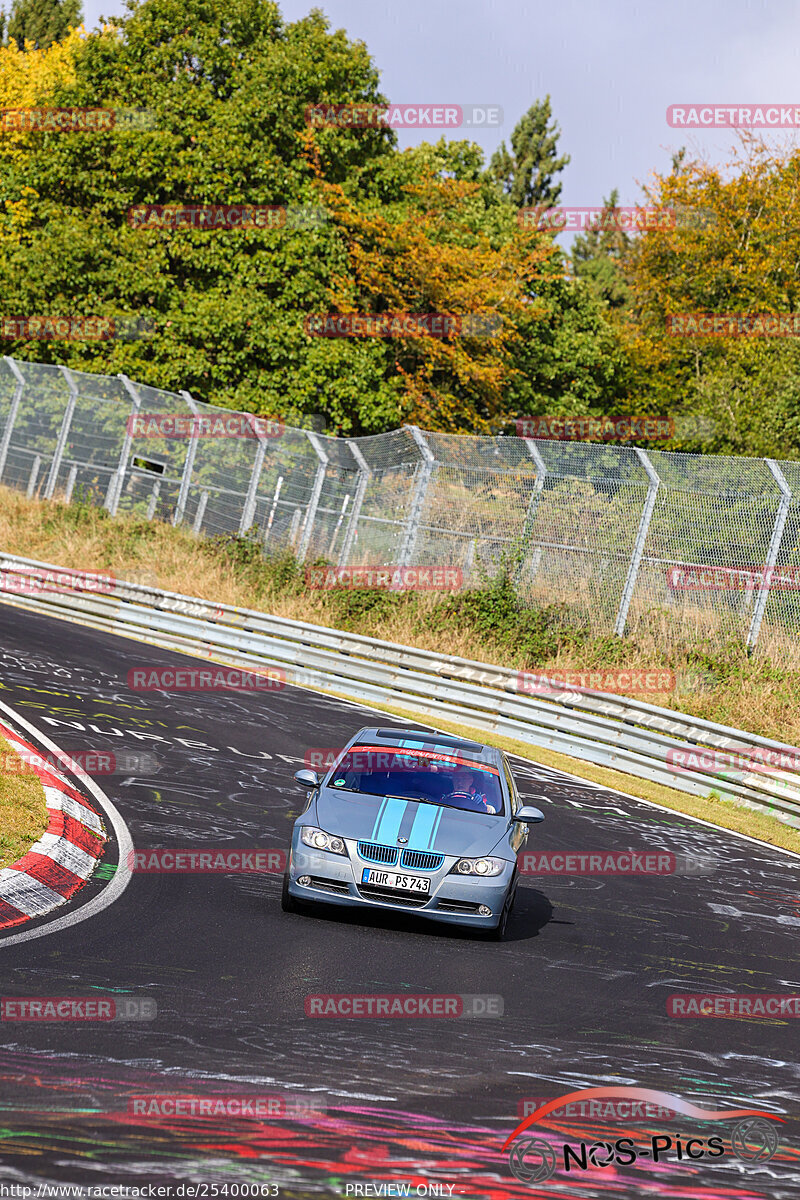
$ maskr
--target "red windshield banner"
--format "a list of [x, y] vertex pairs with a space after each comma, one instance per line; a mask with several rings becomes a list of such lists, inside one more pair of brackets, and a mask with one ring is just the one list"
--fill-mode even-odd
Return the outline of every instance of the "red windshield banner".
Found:
[[361, 744], [350, 747], [344, 760], [349, 756], [367, 754], [381, 757], [374, 762], [369, 757], [365, 760], [368, 766], [380, 769], [391, 769], [390, 759], [400, 760], [399, 766], [406, 766], [409, 759], [444, 763], [450, 765], [466, 767], [499, 776], [499, 770], [494, 766], [463, 758], [455, 754], [450, 755], [439, 752], [415, 748], [405, 749], [401, 747], [379, 746]]

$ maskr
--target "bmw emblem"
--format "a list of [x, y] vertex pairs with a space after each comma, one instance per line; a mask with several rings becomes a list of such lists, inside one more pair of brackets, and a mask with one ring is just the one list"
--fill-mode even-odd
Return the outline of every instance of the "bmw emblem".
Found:
[[399, 845], [400, 844], [405, 844], [408, 842], [408, 838], [404, 837], [398, 837], [397, 841]]

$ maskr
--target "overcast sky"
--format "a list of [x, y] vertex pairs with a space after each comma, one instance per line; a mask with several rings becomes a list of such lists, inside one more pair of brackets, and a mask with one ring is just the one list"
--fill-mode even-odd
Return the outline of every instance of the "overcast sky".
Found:
[[[504, 122], [500, 128], [471, 134], [489, 156], [503, 138], [507, 143], [517, 121], [535, 99], [551, 94], [554, 115], [562, 129], [560, 149], [573, 157], [563, 176], [562, 204], [595, 208], [615, 185], [623, 205], [641, 201], [641, 187], [653, 170], [668, 171], [672, 152], [685, 142], [694, 155], [723, 163], [729, 161], [736, 133], [719, 131], [686, 136], [666, 124], [666, 107], [678, 103], [725, 103], [800, 104], [800, 83], [797, 67], [800, 38], [800, 4], [795, 0], [672, 0], [664, 5], [632, 0], [560, 0], [546, 5], [539, 0], [373, 0], [328, 0], [315, 6], [306, 0], [285, 0], [279, 5], [287, 21], [299, 19], [313, 7], [321, 7], [335, 28], [344, 28], [351, 39], [364, 41], [381, 74], [383, 93], [395, 103], [495, 104], [503, 108]], [[123, 13], [123, 0], [84, 0], [87, 27], [96, 26], [101, 15]], [[399, 130], [400, 146], [440, 136]], [[786, 144], [798, 135], [767, 134], [769, 144]]]

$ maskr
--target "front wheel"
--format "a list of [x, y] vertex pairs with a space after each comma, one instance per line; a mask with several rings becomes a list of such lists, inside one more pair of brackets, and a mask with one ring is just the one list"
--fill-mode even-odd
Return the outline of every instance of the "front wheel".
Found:
[[297, 913], [301, 911], [300, 904], [292, 895], [289, 890], [289, 872], [284, 872], [281, 899], [281, 907], [284, 912], [293, 913]]
[[495, 941], [504, 941], [506, 936], [508, 922], [516, 897], [516, 874], [510, 885], [500, 916], [497, 926], [488, 933], [489, 939]]

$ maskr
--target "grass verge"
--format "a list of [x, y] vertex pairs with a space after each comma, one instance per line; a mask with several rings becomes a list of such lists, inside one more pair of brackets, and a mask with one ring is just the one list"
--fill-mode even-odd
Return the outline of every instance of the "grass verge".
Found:
[[[48, 818], [43, 787], [38, 776], [11, 747], [6, 740], [0, 737], [0, 803], [0, 868], [7, 867], [22, 857], [47, 829]], [[18, 762], [20, 766], [18, 771], [12, 765]]]

